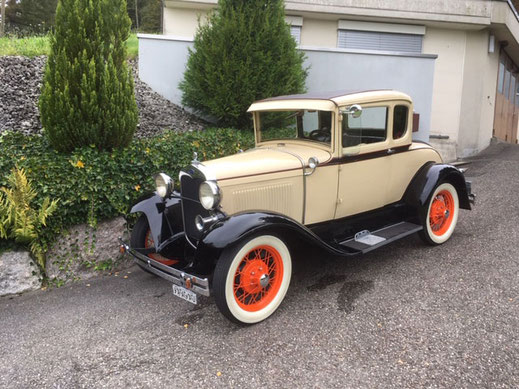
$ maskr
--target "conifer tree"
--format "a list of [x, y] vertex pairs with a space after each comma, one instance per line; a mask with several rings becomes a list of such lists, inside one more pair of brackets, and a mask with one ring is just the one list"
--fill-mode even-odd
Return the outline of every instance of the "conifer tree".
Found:
[[296, 44], [285, 21], [283, 0], [219, 0], [217, 9], [209, 15], [206, 23], [199, 25], [195, 38], [193, 51], [191, 50], [183, 80], [179, 85], [183, 93], [182, 102], [202, 114], [216, 118], [220, 125], [242, 128], [251, 126], [250, 114], [245, 113], [248, 107], [255, 100], [272, 96], [303, 92], [307, 73], [303, 68], [304, 54], [296, 50]]
[[126, 62], [126, 49], [125, 42], [129, 36], [130, 20], [126, 11], [126, 0], [60, 0], [57, 7], [55, 30], [51, 36], [51, 51], [47, 62], [40, 101], [40, 109], [42, 124], [52, 146], [59, 151], [69, 151], [85, 145], [93, 145], [99, 149], [110, 149], [127, 145], [131, 140], [138, 121], [138, 113], [134, 93], [133, 79]]

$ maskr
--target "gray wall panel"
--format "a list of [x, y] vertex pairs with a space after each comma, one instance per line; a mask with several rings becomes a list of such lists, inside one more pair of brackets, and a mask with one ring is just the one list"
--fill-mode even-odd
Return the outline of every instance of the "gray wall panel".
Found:
[[307, 56], [306, 66], [310, 66], [310, 73], [307, 82], [308, 91], [319, 91], [349, 89], [348, 90], [392, 89], [400, 91], [410, 95], [414, 102], [414, 109], [420, 116], [419, 132], [414, 134], [414, 139], [427, 141], [429, 137], [430, 126], [434, 67], [435, 58], [428, 56], [377, 55], [361, 53], [331, 51], [327, 50], [319, 51], [306, 48], [305, 52]]

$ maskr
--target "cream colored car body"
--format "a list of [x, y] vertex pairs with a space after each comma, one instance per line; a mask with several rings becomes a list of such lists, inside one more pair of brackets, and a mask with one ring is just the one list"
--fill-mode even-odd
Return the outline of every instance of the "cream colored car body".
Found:
[[[245, 152], [219, 159], [203, 162], [216, 179], [222, 194], [221, 210], [229, 215], [248, 210], [274, 211], [286, 215], [303, 224], [308, 225], [345, 217], [376, 209], [399, 201], [417, 171], [428, 162], [442, 162], [439, 154], [429, 145], [412, 141], [413, 106], [411, 98], [407, 95], [396, 91], [369, 91], [353, 93], [330, 94], [326, 97], [306, 95], [280, 97], [254, 102], [248, 110], [253, 114], [256, 140], [256, 147]], [[331, 141], [330, 145], [310, 140], [288, 140], [261, 141], [259, 133], [259, 113], [263, 111], [294, 110], [300, 109], [331, 111], [332, 116]], [[346, 114], [340, 112], [355, 104], [365, 108], [382, 106], [387, 107], [387, 135], [385, 141], [348, 147], [342, 145], [341, 122]], [[393, 139], [393, 110], [396, 105], [404, 105], [408, 107], [407, 127], [404, 135], [397, 139]], [[315, 157], [319, 162], [314, 171], [307, 166], [310, 157]]]

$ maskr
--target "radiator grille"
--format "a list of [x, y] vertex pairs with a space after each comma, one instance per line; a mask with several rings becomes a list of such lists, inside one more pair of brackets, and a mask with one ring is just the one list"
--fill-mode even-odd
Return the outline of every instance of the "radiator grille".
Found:
[[203, 208], [199, 201], [199, 188], [201, 183], [205, 181], [205, 178], [202, 173], [192, 166], [187, 169], [182, 171], [180, 180], [182, 200], [182, 207], [184, 226], [186, 236], [190, 242], [196, 245], [202, 234], [196, 227], [195, 222], [195, 218], [198, 214], [204, 217], [209, 217], [209, 212]]
[[291, 207], [291, 203], [293, 200], [293, 185], [287, 182], [286, 184], [272, 185], [233, 191], [233, 208], [234, 212], [238, 212], [248, 210], [268, 210], [287, 214]]

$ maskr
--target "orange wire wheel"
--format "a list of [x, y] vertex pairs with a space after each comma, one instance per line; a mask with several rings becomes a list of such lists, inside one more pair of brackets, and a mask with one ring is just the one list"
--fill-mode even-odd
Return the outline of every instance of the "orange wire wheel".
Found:
[[433, 233], [438, 236], [442, 236], [449, 228], [452, 222], [455, 209], [454, 208], [454, 200], [452, 195], [448, 190], [442, 190], [434, 197], [430, 208], [429, 219], [430, 226]]
[[223, 251], [217, 262], [213, 276], [213, 292], [216, 304], [220, 311], [230, 320], [242, 324], [251, 324], [260, 322], [274, 313], [284, 299], [290, 283], [292, 267], [291, 257], [288, 247], [280, 238], [270, 235], [260, 235], [244, 241]]
[[[159, 254], [153, 253], [152, 254], [148, 254], [148, 257], [161, 263], [165, 265], [170, 266], [175, 264], [179, 262], [179, 260], [173, 259], [168, 259]], [[144, 246], [146, 249], [155, 247], [153, 239], [151, 235], [151, 231], [149, 228], [148, 230], [145, 237]]]
[[442, 183], [436, 187], [429, 201], [426, 215], [423, 221], [423, 231], [420, 232], [420, 235], [425, 242], [432, 245], [438, 245], [443, 243], [450, 238], [456, 225], [459, 211], [459, 200], [457, 192], [453, 185], [449, 183]]
[[241, 308], [247, 311], [252, 312], [258, 311], [266, 307], [274, 298], [280, 290], [283, 274], [283, 264], [280, 253], [273, 247], [266, 245], [261, 245], [248, 252], [243, 258], [239, 264], [234, 276], [234, 296], [236, 301]]

